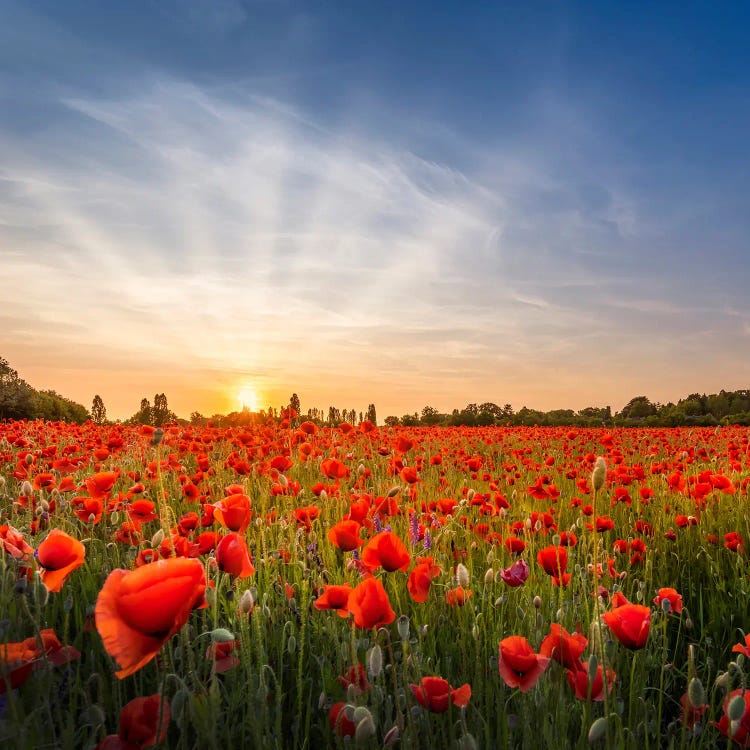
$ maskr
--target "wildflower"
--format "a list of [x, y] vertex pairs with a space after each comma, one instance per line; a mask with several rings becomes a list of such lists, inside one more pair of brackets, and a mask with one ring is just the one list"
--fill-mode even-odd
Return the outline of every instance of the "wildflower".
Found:
[[392, 608], [386, 591], [379, 579], [372, 577], [365, 579], [354, 588], [349, 595], [347, 607], [354, 616], [354, 622], [357, 627], [370, 629], [389, 624], [395, 620], [396, 615]]
[[173, 557], [142, 566], [132, 571], [116, 569], [111, 572], [99, 594], [95, 608], [95, 622], [106, 651], [118, 662], [120, 669], [115, 675], [121, 679], [137, 671], [155, 657], [162, 645], [184, 626], [192, 610], [205, 605], [206, 578], [203, 563], [191, 558]]
[[498, 665], [500, 675], [509, 687], [519, 687], [522, 693], [529, 691], [536, 683], [549, 664], [550, 658], [535, 653], [526, 639], [521, 636], [509, 636], [501, 641], [499, 645], [499, 660]]
[[242, 579], [253, 575], [255, 571], [245, 539], [238, 533], [232, 532], [221, 539], [216, 548], [216, 561], [220, 570], [227, 573], [234, 578]]
[[[592, 680], [593, 663], [589, 669], [589, 663], [579, 664], [577, 669], [566, 669], [566, 678], [569, 685], [574, 691], [576, 698], [583, 700], [589, 700], [597, 702], [603, 701], [605, 697], [605, 690], [602, 665], [598, 663]], [[616, 677], [614, 670], [606, 670], [606, 694], [611, 693]]]
[[419, 684], [410, 684], [410, 688], [417, 702], [434, 713], [442, 713], [447, 711], [450, 705], [462, 708], [467, 706], [471, 696], [471, 686], [467, 683], [456, 689], [452, 688], [447, 680], [437, 677], [423, 677]]
[[529, 567], [525, 560], [521, 559], [513, 563], [509, 568], [500, 570], [500, 575], [503, 581], [508, 585], [512, 587], [518, 587], [524, 584], [528, 577], [529, 573]]
[[572, 635], [557, 623], [551, 623], [550, 632], [542, 641], [539, 653], [557, 661], [566, 668], [576, 670], [581, 668], [581, 657], [588, 643], [587, 639], [582, 635], [577, 633]]
[[410, 596], [415, 602], [422, 603], [427, 599], [431, 583], [442, 571], [434, 562], [432, 557], [417, 558], [417, 564], [410, 574], [408, 579], [407, 586]]
[[95, 750], [129, 750], [152, 747], [161, 742], [166, 738], [171, 715], [169, 704], [159, 693], [146, 697], [135, 698], [123, 707], [120, 714], [119, 734], [106, 736], [97, 746]]
[[602, 618], [610, 630], [622, 645], [631, 650], [636, 650], [644, 647], [648, 637], [650, 626], [651, 609], [641, 605], [627, 603], [617, 607], [609, 612], [603, 614]]
[[359, 536], [360, 524], [353, 520], [342, 520], [329, 529], [327, 536], [331, 543], [343, 551], [350, 551], [356, 549], [364, 543]]
[[674, 588], [660, 588], [653, 602], [657, 606], [661, 606], [663, 601], [669, 601], [670, 605], [670, 610], [676, 614], [681, 614], [683, 606], [682, 597]]
[[385, 571], [392, 572], [398, 570], [404, 571], [408, 568], [411, 558], [407, 548], [397, 535], [389, 531], [383, 531], [370, 539], [362, 552], [362, 562], [372, 570], [382, 566]]
[[348, 583], [341, 585], [325, 585], [323, 594], [321, 594], [312, 605], [319, 610], [335, 610], [340, 617], [345, 618], [349, 617], [348, 601], [352, 588]]
[[72, 571], [83, 565], [86, 551], [84, 546], [80, 541], [57, 529], [53, 529], [37, 548], [35, 556], [42, 570], [41, 579], [50, 592], [56, 592], [60, 591], [65, 581]]

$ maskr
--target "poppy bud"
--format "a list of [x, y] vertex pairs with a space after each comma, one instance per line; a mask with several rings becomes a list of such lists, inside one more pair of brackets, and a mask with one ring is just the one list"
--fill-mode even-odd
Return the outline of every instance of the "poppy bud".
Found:
[[385, 735], [383, 743], [385, 747], [389, 747], [395, 745], [399, 741], [400, 737], [400, 731], [398, 725], [394, 725]]
[[706, 703], [706, 697], [705, 690], [699, 678], [695, 677], [690, 680], [688, 687], [688, 696], [691, 707], [698, 708]]
[[406, 641], [409, 639], [410, 627], [409, 617], [405, 615], [401, 615], [397, 621], [397, 629], [400, 637], [402, 641]]
[[591, 725], [588, 734], [588, 742], [592, 744], [605, 736], [608, 728], [608, 717], [598, 717]]
[[397, 486], [392, 486], [389, 490], [386, 496], [387, 498], [391, 498], [399, 494], [400, 490], [401, 490], [400, 486], [395, 485]]
[[212, 631], [209, 634], [214, 643], [223, 643], [230, 642], [235, 640], [234, 634], [230, 631], [224, 628], [217, 628]]
[[484, 584], [487, 585], [494, 583], [495, 577], [495, 573], [492, 568], [488, 568], [485, 574], [484, 579]]
[[158, 548], [164, 540], [164, 533], [163, 529], [159, 529], [151, 538], [151, 548]]
[[541, 608], [542, 604], [542, 600], [540, 596], [535, 596], [533, 600], [533, 605], [537, 610]]
[[470, 578], [469, 572], [467, 568], [461, 563], [459, 563], [456, 568], [456, 580], [459, 587], [466, 588], [469, 586]]
[[159, 427], [153, 432], [151, 440], [150, 445], [154, 446], [158, 446], [162, 441], [164, 433], [163, 429]]
[[246, 589], [242, 594], [239, 601], [238, 608], [239, 613], [245, 615], [251, 612], [255, 605], [254, 597], [250, 589]]
[[30, 466], [33, 462], [33, 457], [31, 454], [27, 454], [25, 458], [25, 461], [26, 465]]
[[292, 633], [287, 640], [287, 652], [292, 656], [296, 651], [297, 643], [296, 638]]
[[606, 480], [607, 467], [605, 459], [601, 456], [597, 456], [591, 478], [592, 485], [594, 492], [598, 492], [603, 486]]
[[735, 696], [729, 703], [727, 709], [727, 716], [731, 722], [739, 722], [739, 720], [743, 718], [746, 708], [744, 696], [740, 694]]
[[21, 493], [22, 495], [29, 496], [33, 494], [33, 487], [30, 482], [27, 480], [22, 483]]
[[376, 677], [381, 673], [383, 665], [382, 660], [382, 652], [381, 648], [377, 643], [369, 650], [368, 657], [368, 671], [371, 677]]

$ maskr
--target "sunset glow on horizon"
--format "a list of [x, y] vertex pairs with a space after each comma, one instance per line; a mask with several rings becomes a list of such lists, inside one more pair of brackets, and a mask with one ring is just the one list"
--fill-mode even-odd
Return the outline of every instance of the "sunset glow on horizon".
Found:
[[662, 403], [694, 393], [747, 387], [750, 382], [750, 216], [747, 205], [750, 153], [746, 148], [750, 59], [738, 29], [747, 28], [748, 9], [689, 7], [678, 22], [668, 10], [534, 9], [402, 7], [390, 18], [373, 8], [236, 2], [134, 3], [123, 25], [112, 8], [76, 2], [36, 5], [9, 0], [0, 12], [0, 100], [0, 354], [36, 389], [52, 389], [85, 405], [101, 394], [110, 418], [128, 418], [143, 399], [164, 391], [178, 416], [280, 407], [296, 392], [303, 407], [362, 409], [374, 402], [380, 421], [431, 406], [445, 412], [483, 401], [545, 409], [611, 405], [614, 411], [640, 393]]

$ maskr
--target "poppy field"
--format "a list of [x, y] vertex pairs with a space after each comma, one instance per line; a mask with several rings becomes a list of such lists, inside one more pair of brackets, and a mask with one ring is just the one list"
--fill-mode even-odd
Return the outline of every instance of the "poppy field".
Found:
[[750, 433], [746, 427], [653, 429], [511, 428], [382, 428], [368, 422], [325, 429], [286, 413], [285, 418], [243, 428], [98, 426], [42, 422], [0, 423], [0, 744], [17, 748], [278, 748], [307, 747], [500, 748], [511, 747], [703, 748], [750, 747]]

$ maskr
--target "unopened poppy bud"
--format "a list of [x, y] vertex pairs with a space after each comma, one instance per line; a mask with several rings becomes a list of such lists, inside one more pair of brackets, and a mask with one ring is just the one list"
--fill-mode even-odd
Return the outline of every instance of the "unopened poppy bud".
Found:
[[484, 579], [484, 583], [486, 586], [494, 583], [495, 577], [495, 573], [493, 568], [488, 568], [485, 573]]
[[91, 513], [90, 513], [88, 517], [88, 523], [90, 524], [94, 524], [96, 519], [96, 518], [95, 514]]
[[212, 631], [209, 634], [214, 643], [223, 643], [230, 642], [235, 640], [235, 636], [232, 632], [227, 629], [223, 628], [217, 628]]
[[252, 593], [250, 589], [246, 589], [241, 596], [238, 605], [238, 610], [242, 615], [249, 614], [255, 606], [255, 601]]
[[27, 454], [25, 458], [25, 462], [27, 466], [30, 466], [33, 462], [33, 457], [31, 454]]
[[296, 638], [292, 633], [287, 640], [287, 651], [291, 656], [296, 652], [297, 643]]
[[409, 639], [410, 631], [410, 624], [408, 616], [402, 614], [397, 621], [397, 629], [400, 637], [402, 641], [406, 641]]
[[606, 480], [607, 467], [605, 459], [601, 456], [597, 456], [591, 478], [592, 486], [595, 492], [598, 492], [603, 486]]
[[279, 474], [278, 478], [278, 482], [284, 487], [288, 487], [288, 481], [284, 474]]
[[357, 472], [360, 476], [361, 475], [366, 471], [366, 466], [365, 468], [364, 464], [360, 463], [357, 468]]
[[401, 488], [397, 485], [391, 487], [387, 493], [386, 497], [391, 498], [399, 494]]
[[689, 682], [687, 691], [690, 704], [693, 708], [698, 708], [706, 703], [706, 695], [705, 690], [700, 679], [694, 676]]
[[476, 491], [472, 488], [470, 488], [467, 493], [467, 498], [468, 502], [472, 501], [476, 493]]
[[152, 548], [158, 548], [161, 544], [164, 539], [164, 533], [163, 529], [159, 529], [152, 537], [150, 543]]
[[730, 676], [728, 672], [721, 672], [717, 677], [714, 683], [715, 687], [726, 690], [729, 685], [730, 680]]
[[27, 480], [23, 482], [21, 490], [21, 494], [25, 496], [29, 496], [33, 494], [33, 487], [30, 482]]
[[355, 737], [355, 742], [365, 742], [375, 736], [376, 730], [372, 716], [368, 710], [361, 705], [357, 710], [360, 708], [367, 711], [367, 715], [356, 724]]
[[741, 694], [735, 696], [729, 703], [727, 710], [727, 716], [731, 722], [738, 722], [743, 718], [746, 708], [744, 696]]
[[494, 561], [495, 558], [494, 547], [490, 549], [490, 550], [487, 554], [486, 558], [486, 562], [491, 565]]
[[470, 733], [466, 732], [459, 739], [457, 743], [458, 750], [477, 750], [478, 746], [476, 741], [474, 737]]
[[588, 734], [588, 741], [591, 745], [600, 739], [605, 736], [608, 728], [608, 717], [598, 717], [591, 725]]
[[537, 610], [541, 608], [542, 604], [542, 600], [540, 596], [535, 596], [533, 600], [533, 605]]
[[368, 672], [372, 677], [376, 677], [381, 673], [383, 665], [382, 658], [382, 652], [381, 648], [377, 643], [369, 650], [368, 657]]
[[158, 446], [162, 441], [164, 433], [163, 429], [158, 428], [153, 432], [150, 444], [153, 446]]
[[671, 608], [671, 603], [669, 599], [665, 598], [661, 600], [661, 607], [664, 613], [667, 614], [670, 612]]
[[119, 521], [119, 512], [117, 511], [113, 511], [110, 515], [110, 521], [112, 525], [117, 525]]
[[470, 578], [469, 572], [467, 568], [461, 563], [459, 563], [456, 568], [456, 577], [457, 585], [463, 588], [467, 588], [469, 586]]
[[50, 509], [49, 503], [44, 499], [43, 498], [40, 502], [41, 509], [45, 512], [49, 512], [49, 507]]
[[385, 747], [390, 747], [394, 745], [399, 741], [400, 737], [400, 731], [398, 725], [394, 725], [385, 735], [383, 743]]

